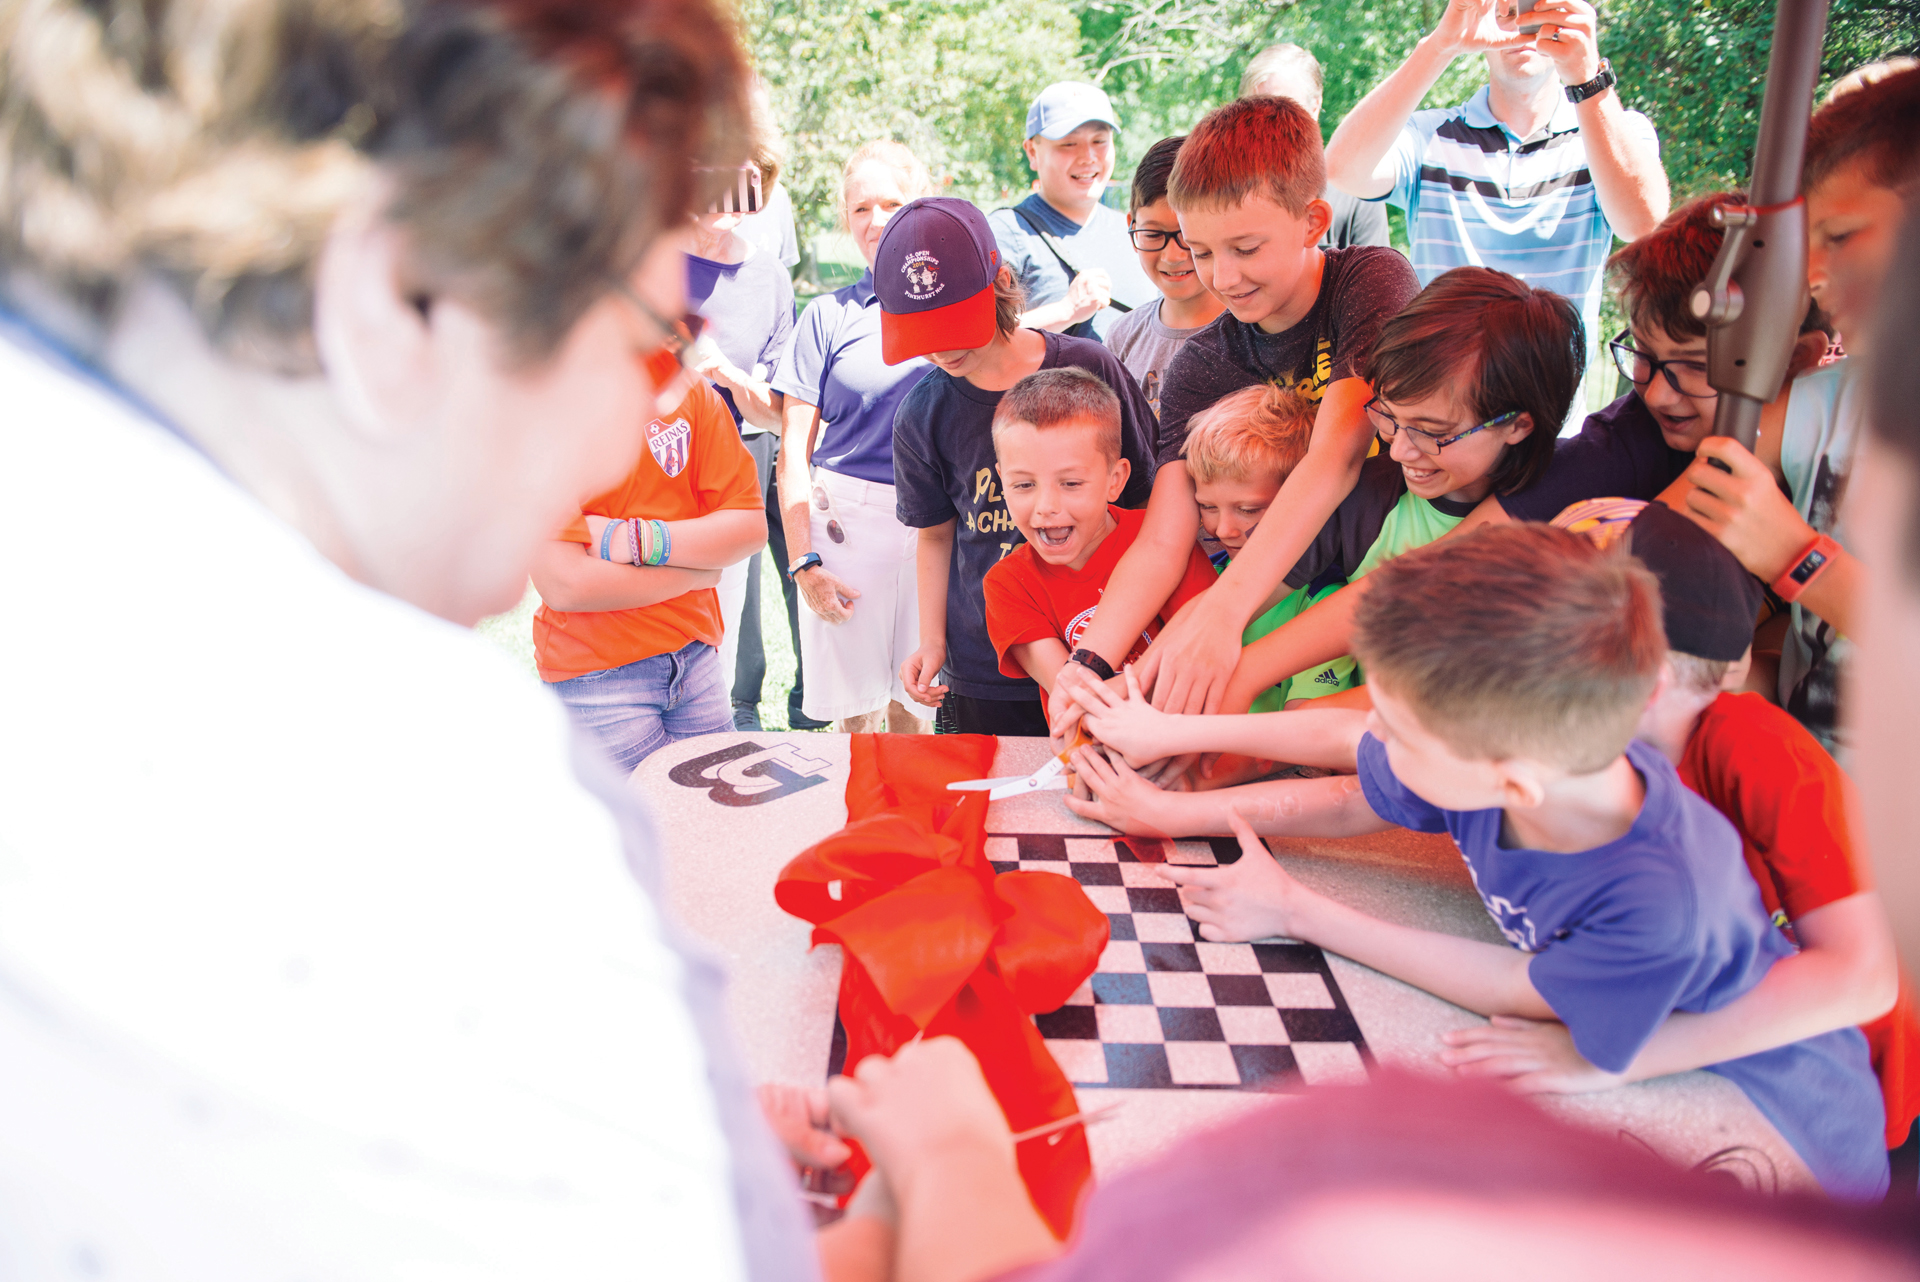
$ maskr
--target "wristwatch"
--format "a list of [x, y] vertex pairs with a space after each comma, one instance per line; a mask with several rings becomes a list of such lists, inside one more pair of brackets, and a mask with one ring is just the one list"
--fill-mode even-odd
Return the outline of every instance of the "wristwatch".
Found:
[[821, 556], [815, 552], [810, 552], [800, 557], [788, 567], [787, 572], [790, 580], [796, 578], [799, 573], [809, 568], [823, 564]]
[[1565, 87], [1566, 96], [1570, 102], [1577, 104], [1617, 84], [1617, 78], [1611, 67], [1609, 60], [1603, 57], [1600, 61], [1600, 72], [1592, 79], [1582, 84]]
[[1111, 680], [1115, 675], [1113, 668], [1098, 654], [1086, 648], [1081, 648], [1071, 652], [1070, 661], [1087, 668], [1103, 680]]
[[1816, 534], [1814, 540], [1790, 563], [1789, 567], [1769, 586], [1783, 602], [1793, 603], [1831, 564], [1834, 558], [1841, 550], [1837, 542], [1825, 534]]

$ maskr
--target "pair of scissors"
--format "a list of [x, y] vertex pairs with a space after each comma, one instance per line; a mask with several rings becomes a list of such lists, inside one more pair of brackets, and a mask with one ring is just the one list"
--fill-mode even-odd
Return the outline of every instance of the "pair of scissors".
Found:
[[1073, 780], [1068, 765], [1074, 750], [1093, 741], [1084, 731], [1076, 728], [1075, 734], [1064, 750], [1051, 757], [1040, 767], [1028, 775], [960, 781], [946, 785], [949, 791], [987, 791], [991, 800], [1000, 800], [1031, 793], [1068, 790]]

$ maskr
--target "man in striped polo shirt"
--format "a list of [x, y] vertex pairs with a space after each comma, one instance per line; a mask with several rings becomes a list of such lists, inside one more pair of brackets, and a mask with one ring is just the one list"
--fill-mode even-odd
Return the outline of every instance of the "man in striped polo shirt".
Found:
[[[1572, 298], [1580, 307], [1591, 349], [1596, 344], [1603, 271], [1615, 237], [1630, 241], [1652, 230], [1668, 212], [1669, 193], [1653, 127], [1644, 116], [1621, 107], [1611, 69], [1597, 51], [1594, 8], [1585, 0], [1540, 0], [1523, 21], [1544, 24], [1533, 36], [1520, 34], [1512, 0], [1451, 0], [1443, 17], [1401, 66], [1363, 99], [1339, 125], [1325, 152], [1331, 183], [1355, 195], [1406, 208], [1413, 266], [1422, 285], [1457, 265], [1489, 266]], [[1490, 83], [1462, 106], [1417, 112], [1417, 105], [1456, 57], [1484, 54]]]

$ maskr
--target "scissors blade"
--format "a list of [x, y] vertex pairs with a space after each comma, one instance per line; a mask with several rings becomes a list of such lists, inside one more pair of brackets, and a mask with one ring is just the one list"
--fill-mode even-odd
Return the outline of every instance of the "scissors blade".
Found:
[[1066, 768], [1065, 762], [1056, 755], [1026, 778], [1007, 782], [991, 790], [989, 794], [991, 800], [999, 800], [1032, 792], [1066, 790], [1067, 784], [1064, 776]]
[[1023, 781], [1025, 777], [1016, 776], [950, 782], [947, 786], [947, 790], [962, 791], [987, 791]]

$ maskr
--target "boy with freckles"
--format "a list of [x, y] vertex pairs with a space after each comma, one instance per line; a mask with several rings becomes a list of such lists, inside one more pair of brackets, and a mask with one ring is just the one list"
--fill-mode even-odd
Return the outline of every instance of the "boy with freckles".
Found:
[[[1043, 704], [1095, 614], [1115, 567], [1139, 534], [1145, 513], [1113, 506], [1125, 488], [1131, 467], [1121, 450], [1120, 403], [1114, 392], [1094, 374], [1074, 366], [1039, 371], [1020, 380], [1003, 396], [991, 423], [997, 468], [1011, 518], [1024, 540], [988, 571], [984, 583], [986, 624], [1003, 675], [1033, 678], [1041, 688]], [[1129, 659], [1143, 652], [1164, 621], [1215, 581], [1213, 566], [1197, 543], [1190, 543], [1180, 580], [1129, 651]]]

